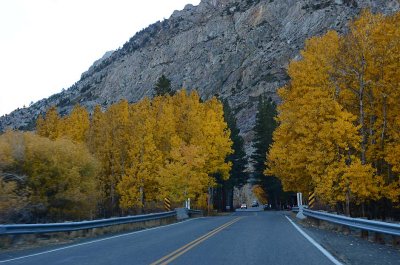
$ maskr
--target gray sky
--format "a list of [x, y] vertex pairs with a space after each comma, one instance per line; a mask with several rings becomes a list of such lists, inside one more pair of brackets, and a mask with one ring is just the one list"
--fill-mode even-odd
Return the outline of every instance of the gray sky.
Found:
[[0, 116], [18, 108], [59, 92], [64, 88], [66, 89], [79, 79], [82, 72], [86, 71], [96, 59], [100, 58], [106, 51], [114, 50], [120, 47], [138, 31], [157, 21], [169, 17], [174, 10], [181, 10], [187, 4], [197, 5], [201, 0], [36, 0], [0, 0]]

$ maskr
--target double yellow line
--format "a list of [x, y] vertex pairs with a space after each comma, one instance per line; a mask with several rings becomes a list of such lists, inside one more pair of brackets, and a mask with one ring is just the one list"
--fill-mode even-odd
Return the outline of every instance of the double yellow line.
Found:
[[191, 249], [209, 238], [226, 228], [243, 218], [244, 217], [239, 217], [227, 223], [226, 223], [219, 227], [200, 237], [185, 245], [171, 253], [152, 263], [150, 264], [153, 265], [165, 265], [171, 262]]

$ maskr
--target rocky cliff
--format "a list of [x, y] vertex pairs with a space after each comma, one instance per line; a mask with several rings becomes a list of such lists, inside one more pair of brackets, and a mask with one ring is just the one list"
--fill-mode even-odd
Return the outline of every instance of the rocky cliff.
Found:
[[331, 28], [340, 32], [345, 31], [348, 21], [357, 15], [362, 8], [370, 8], [374, 11], [388, 14], [400, 9], [399, 0], [216, 0], [204, 0], [197, 6], [187, 5], [183, 10], [174, 12], [169, 19], [151, 25], [134, 36], [118, 50], [107, 54], [82, 75], [80, 80], [67, 90], [40, 101], [27, 108], [17, 110], [0, 118], [0, 131], [8, 127], [23, 129], [33, 128], [34, 121], [38, 114], [43, 112], [51, 105], [57, 105], [61, 113], [67, 113], [76, 102], [91, 108], [96, 104], [100, 104], [104, 107], [123, 98], [133, 102], [153, 94], [153, 87], [157, 79], [163, 74], [171, 79], [173, 88], [197, 89], [204, 99], [216, 95], [229, 100], [236, 114], [241, 132], [245, 139], [248, 153], [251, 152], [252, 127], [254, 127], [257, 98], [260, 94], [267, 94], [277, 100], [275, 92], [277, 88], [285, 84], [288, 80], [286, 69], [290, 60], [297, 57], [307, 38], [316, 35], [321, 35]]

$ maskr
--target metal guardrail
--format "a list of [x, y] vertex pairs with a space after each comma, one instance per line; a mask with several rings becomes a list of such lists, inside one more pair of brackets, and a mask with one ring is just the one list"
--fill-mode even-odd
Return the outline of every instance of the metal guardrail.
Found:
[[38, 224], [22, 224], [4, 225], [0, 225], [0, 235], [27, 234], [49, 233], [73, 231], [80, 230], [97, 228], [115, 225], [125, 224], [146, 221], [154, 220], [171, 217], [175, 217], [177, 215], [176, 211], [171, 211], [169, 212], [157, 213], [142, 215], [130, 216], [96, 220], [89, 221], [73, 222], [58, 223]]
[[[342, 225], [363, 230], [371, 231], [386, 234], [397, 236], [400, 236], [400, 224], [369, 220], [360, 218], [353, 218], [345, 216], [318, 211], [315, 211], [303, 208], [303, 214], [310, 217]], [[299, 211], [299, 207], [293, 207], [292, 210], [293, 212]]]
[[203, 215], [203, 211], [202, 210], [198, 210], [188, 209], [188, 213], [189, 215], [194, 214]]

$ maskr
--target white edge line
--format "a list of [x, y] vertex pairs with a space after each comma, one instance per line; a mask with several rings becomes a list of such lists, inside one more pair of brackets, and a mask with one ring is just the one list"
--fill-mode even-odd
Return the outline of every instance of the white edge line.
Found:
[[27, 258], [37, 256], [54, 252], [67, 249], [72, 248], [79, 246], [86, 245], [103, 241], [116, 238], [127, 236], [144, 232], [149, 231], [176, 225], [198, 219], [204, 217], [200, 217], [198, 218], [194, 218], [187, 220], [170, 224], [169, 225], [159, 226], [155, 227], [132, 232], [118, 235], [100, 239], [82, 243], [72, 245], [64, 247], [54, 249], [46, 251], [28, 255], [10, 259], [6, 260], [0, 260], [0, 263], [4, 263], [8, 262]]
[[334, 257], [325, 249], [318, 243], [308, 235], [298, 226], [292, 221], [289, 217], [285, 216], [289, 221], [304, 237], [319, 250], [331, 261], [336, 265], [344, 265], [340, 262]]

